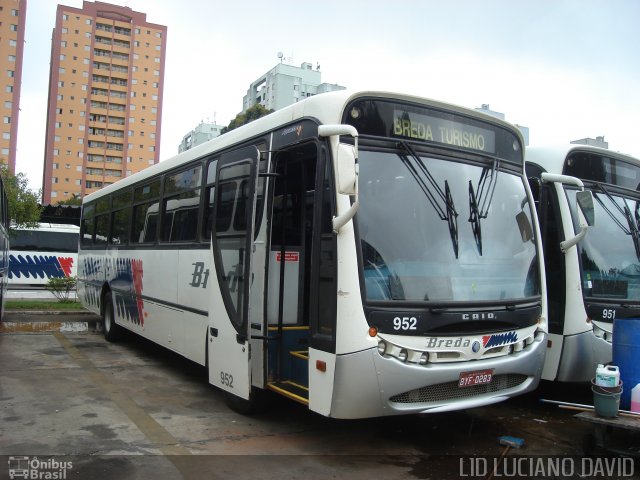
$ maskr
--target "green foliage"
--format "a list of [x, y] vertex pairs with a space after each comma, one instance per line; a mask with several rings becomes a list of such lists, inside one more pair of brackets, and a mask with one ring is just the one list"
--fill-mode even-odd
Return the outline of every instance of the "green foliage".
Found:
[[39, 204], [40, 192], [34, 192], [28, 188], [28, 181], [24, 173], [12, 174], [6, 165], [0, 165], [0, 174], [2, 178], [7, 196], [10, 219], [13, 227], [25, 227], [30, 228], [37, 227], [40, 217], [41, 207]]
[[79, 194], [75, 193], [72, 193], [71, 197], [65, 200], [61, 200], [56, 204], [59, 205], [63, 205], [78, 206], [82, 205], [82, 198]]
[[75, 290], [76, 284], [76, 277], [69, 277], [55, 278], [55, 277], [49, 279], [45, 287], [48, 290], [57, 298], [59, 302], [66, 303], [71, 302], [75, 302], [75, 300], [71, 298], [71, 293]]
[[245, 111], [240, 113], [231, 121], [227, 127], [225, 127], [221, 130], [221, 134], [226, 133], [242, 125], [249, 123], [254, 120], [273, 112], [275, 110], [270, 110], [266, 109], [263, 105], [259, 104], [255, 104]]
[[30, 311], [34, 310], [43, 311], [80, 311], [85, 310], [80, 302], [71, 301], [64, 303], [57, 301], [53, 301], [37, 299], [21, 299], [19, 300], [7, 300], [5, 306], [6, 311]]

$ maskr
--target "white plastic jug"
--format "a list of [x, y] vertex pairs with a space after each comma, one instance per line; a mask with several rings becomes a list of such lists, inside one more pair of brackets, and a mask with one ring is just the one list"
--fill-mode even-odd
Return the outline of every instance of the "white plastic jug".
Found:
[[640, 383], [639, 383], [632, 389], [631, 396], [631, 411], [635, 412], [640, 413]]
[[606, 365], [599, 364], [596, 370], [596, 385], [603, 387], [614, 387], [618, 386], [620, 378], [620, 373], [618, 367], [613, 365]]

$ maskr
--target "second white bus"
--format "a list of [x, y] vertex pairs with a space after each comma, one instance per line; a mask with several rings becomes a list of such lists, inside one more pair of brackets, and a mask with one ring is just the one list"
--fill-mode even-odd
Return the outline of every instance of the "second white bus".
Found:
[[[550, 344], [543, 374], [544, 379], [568, 382], [589, 382], [594, 376], [598, 364], [605, 364], [612, 360], [613, 323], [614, 319], [640, 318], [640, 160], [604, 149], [584, 145], [573, 144], [561, 146], [531, 147], [527, 149], [527, 172], [539, 202], [539, 214], [546, 260]], [[591, 194], [595, 222], [576, 245], [566, 246], [566, 239], [574, 236], [579, 229], [577, 197], [582, 191]]]

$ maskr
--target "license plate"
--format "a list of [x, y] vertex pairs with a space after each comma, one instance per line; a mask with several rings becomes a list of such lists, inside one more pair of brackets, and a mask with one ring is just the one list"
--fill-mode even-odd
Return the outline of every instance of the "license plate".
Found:
[[468, 387], [481, 384], [487, 384], [491, 382], [492, 378], [493, 371], [491, 368], [486, 370], [464, 372], [461, 373], [459, 379], [459, 387]]

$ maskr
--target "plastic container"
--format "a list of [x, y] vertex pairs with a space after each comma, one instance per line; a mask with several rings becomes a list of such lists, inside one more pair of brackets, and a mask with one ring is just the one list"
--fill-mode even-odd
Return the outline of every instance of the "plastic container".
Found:
[[620, 381], [620, 372], [618, 366], [612, 365], [606, 365], [599, 364], [596, 370], [596, 385], [602, 387], [614, 388], [618, 386]]
[[623, 384], [621, 380], [616, 387], [605, 387], [597, 385], [595, 377], [591, 379], [592, 387], [592, 391], [605, 394], [618, 393], [622, 392]]
[[639, 383], [632, 389], [631, 396], [631, 406], [630, 410], [634, 412], [640, 413], [640, 383]]
[[628, 386], [622, 394], [620, 401], [620, 408], [626, 410], [630, 409], [632, 387], [640, 383], [640, 319], [615, 319], [613, 326], [612, 353], [613, 363], [619, 367], [620, 377], [624, 384]]
[[599, 387], [592, 387], [594, 402], [594, 409], [597, 415], [607, 418], [613, 418], [617, 416], [620, 405], [620, 400], [623, 390], [619, 393], [601, 393], [595, 390]]

